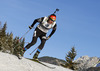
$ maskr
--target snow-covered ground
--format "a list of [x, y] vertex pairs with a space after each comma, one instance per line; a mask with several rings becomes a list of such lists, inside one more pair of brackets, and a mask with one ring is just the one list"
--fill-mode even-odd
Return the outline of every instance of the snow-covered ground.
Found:
[[55, 69], [51, 69], [44, 66], [38, 63], [31, 61], [27, 59], [23, 58], [20, 60], [15, 56], [10, 54], [0, 52], [0, 71], [73, 71], [68, 69], [67, 69], [60, 66], [52, 65], [53, 64], [49, 64], [45, 63], [48, 65], [52, 67], [57, 67]]
[[81, 57], [80, 57], [76, 60], [74, 61], [77, 63], [81, 63], [78, 65], [79, 71], [83, 71], [91, 67], [96, 67], [97, 64], [100, 63], [100, 58], [96, 57], [83, 56]]

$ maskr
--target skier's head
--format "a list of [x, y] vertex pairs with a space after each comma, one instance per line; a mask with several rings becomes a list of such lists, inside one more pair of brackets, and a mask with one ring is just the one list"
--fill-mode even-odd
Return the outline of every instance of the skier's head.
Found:
[[48, 21], [51, 25], [55, 20], [56, 22], [56, 15], [55, 14], [51, 14], [48, 18], [49, 18]]
[[56, 15], [55, 14], [51, 14], [49, 17], [49, 19], [53, 20], [51, 21], [56, 21]]

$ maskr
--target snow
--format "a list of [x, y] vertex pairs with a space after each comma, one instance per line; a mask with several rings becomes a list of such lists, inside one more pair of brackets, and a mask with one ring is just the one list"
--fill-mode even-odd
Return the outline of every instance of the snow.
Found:
[[91, 57], [87, 56], [83, 56], [74, 61], [77, 63], [81, 63], [77, 65], [79, 66], [76, 66], [80, 69], [78, 70], [81, 71], [83, 70], [83, 71], [91, 67], [96, 67], [97, 64], [100, 60], [98, 57]]
[[20, 60], [15, 56], [10, 54], [0, 52], [0, 71], [72, 71], [72, 70], [64, 68], [63, 67], [50, 64], [46, 63], [47, 65], [53, 67], [57, 67], [55, 69], [51, 69], [44, 66], [40, 64], [30, 60], [23, 58]]

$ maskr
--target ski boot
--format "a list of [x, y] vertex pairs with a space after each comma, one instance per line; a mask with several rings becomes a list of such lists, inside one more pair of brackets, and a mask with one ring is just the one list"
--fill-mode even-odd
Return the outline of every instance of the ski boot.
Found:
[[23, 48], [23, 52], [25, 52], [27, 49], [28, 48]]
[[39, 61], [38, 58], [38, 56], [41, 50], [39, 48], [36, 53], [35, 53], [33, 57], [33, 61]]
[[[19, 58], [17, 59], [22, 59], [23, 55], [20, 54], [22, 53], [18, 53], [17, 57]], [[27, 49], [28, 48], [24, 48], [20, 51], [24, 54]]]

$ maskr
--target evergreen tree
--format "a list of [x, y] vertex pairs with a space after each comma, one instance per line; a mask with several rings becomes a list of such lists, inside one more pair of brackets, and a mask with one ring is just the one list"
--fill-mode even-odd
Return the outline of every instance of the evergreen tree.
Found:
[[1, 22], [0, 23], [0, 51], [2, 46], [1, 43], [1, 33], [2, 29]]
[[20, 50], [21, 50], [21, 51], [20, 51], [22, 56], [23, 56], [24, 52], [22, 50], [23, 50], [25, 43], [25, 39], [26, 38], [22, 39], [21, 43], [20, 47], [21, 46]]
[[2, 33], [1, 23], [0, 25], [0, 42], [1, 40], [1, 35], [2, 37], [1, 31]]
[[20, 44], [18, 40], [19, 40], [19, 37], [15, 37], [14, 41], [13, 42], [14, 46], [13, 44], [13, 54], [16, 55], [18, 54], [19, 50]]
[[[6, 28], [6, 22], [1, 30], [0, 35], [0, 40], [1, 40], [0, 44], [1, 48], [0, 48], [3, 52], [7, 51], [4, 49], [6, 48], [7, 48], [6, 40], [7, 40], [6, 34], [6, 30], [7, 26]], [[4, 48], [4, 47], [5, 47], [5, 48]]]
[[68, 55], [67, 53], [65, 59], [66, 57], [66, 64], [64, 65], [62, 64], [63, 67], [69, 68], [73, 70], [76, 70], [77, 69], [76, 66], [77, 63], [73, 62], [74, 59], [77, 54], [76, 53], [75, 47], [72, 47], [70, 51], [69, 50]]
[[13, 54], [17, 56], [18, 52], [19, 53], [23, 55], [23, 52], [21, 51], [24, 46], [24, 43], [25, 39], [23, 39], [20, 41], [19, 42], [19, 37], [15, 37], [13, 40], [13, 33], [8, 34], [10, 33], [6, 33], [7, 24], [5, 23], [3, 27], [1, 27], [1, 22], [0, 24], [0, 51], [8, 53]]
[[21, 43], [21, 47], [24, 48], [25, 41], [25, 37], [24, 39], [22, 39]]
[[1, 25], [1, 21], [0, 23], [0, 31], [1, 33], [2, 26]]
[[8, 47], [10, 51], [11, 54], [13, 51], [13, 34], [11, 32], [9, 35], [9, 32], [7, 36], [8, 38], [8, 42], [7, 40]]
[[23, 55], [23, 50], [22, 52], [24, 45], [24, 43], [25, 39], [19, 41], [19, 37], [15, 37], [13, 44], [15, 44], [13, 46], [14, 52], [13, 50], [13, 54], [17, 56], [20, 52], [21, 55]]
[[2, 29], [2, 33], [1, 31], [2, 37], [4, 37], [6, 36], [6, 32], [7, 24], [5, 23]]

